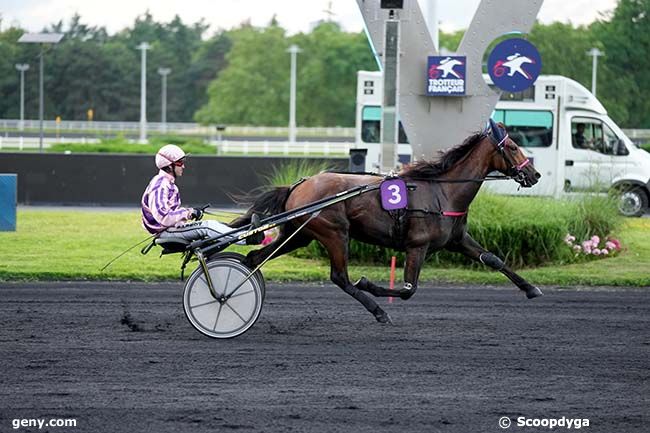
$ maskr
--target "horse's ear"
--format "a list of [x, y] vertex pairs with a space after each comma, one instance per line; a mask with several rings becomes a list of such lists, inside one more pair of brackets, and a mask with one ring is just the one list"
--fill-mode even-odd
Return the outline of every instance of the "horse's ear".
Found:
[[501, 141], [503, 138], [503, 134], [502, 130], [496, 122], [491, 118], [489, 118], [487, 130], [487, 134], [491, 136], [497, 143]]

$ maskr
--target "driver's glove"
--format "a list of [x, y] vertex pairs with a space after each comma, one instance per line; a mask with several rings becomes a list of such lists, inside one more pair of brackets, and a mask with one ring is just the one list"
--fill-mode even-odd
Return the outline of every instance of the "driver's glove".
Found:
[[203, 214], [204, 213], [202, 209], [198, 208], [193, 208], [190, 217], [194, 220], [199, 220], [202, 218]]

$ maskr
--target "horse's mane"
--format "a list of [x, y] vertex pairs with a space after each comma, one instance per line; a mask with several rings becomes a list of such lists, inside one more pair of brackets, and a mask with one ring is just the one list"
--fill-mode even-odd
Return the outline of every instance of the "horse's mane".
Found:
[[438, 160], [434, 161], [424, 161], [426, 160], [417, 161], [404, 169], [399, 175], [410, 178], [427, 178], [439, 176], [445, 173], [459, 161], [469, 154], [476, 144], [486, 137], [484, 133], [477, 133], [464, 140], [462, 144], [456, 146], [441, 154]]

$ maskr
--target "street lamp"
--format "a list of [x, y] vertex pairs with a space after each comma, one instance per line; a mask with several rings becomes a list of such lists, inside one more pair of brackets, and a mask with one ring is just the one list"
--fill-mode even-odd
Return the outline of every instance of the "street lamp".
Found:
[[597, 73], [597, 67], [598, 57], [604, 55], [604, 52], [600, 51], [599, 49], [594, 47], [586, 53], [588, 56], [592, 56], [592, 87], [591, 91], [594, 96], [596, 96]]
[[166, 123], [167, 99], [167, 75], [171, 72], [171, 68], [159, 68], [158, 72], [161, 76], [162, 80], [161, 109], [161, 113], [162, 131], [166, 132], [167, 128]]
[[137, 49], [141, 50], [141, 94], [140, 127], [140, 135], [139, 139], [140, 143], [146, 143], [147, 138], [146, 123], [147, 123], [146, 116], [146, 51], [152, 46], [146, 42], [142, 42], [141, 44], [137, 46]]
[[39, 138], [39, 148], [40, 152], [43, 152], [43, 135], [44, 99], [44, 56], [45, 52], [44, 48], [46, 44], [53, 45], [59, 43], [63, 36], [63, 34], [57, 33], [25, 33], [18, 40], [19, 43], [36, 43], [40, 44], [39, 63], [39, 127], [40, 131]]
[[290, 48], [286, 51], [291, 54], [291, 70], [290, 93], [290, 109], [289, 132], [289, 143], [295, 143], [296, 139], [296, 117], [295, 113], [296, 109], [296, 72], [297, 54], [302, 51], [297, 45], [294, 44], [289, 47]]
[[24, 128], [24, 73], [30, 68], [29, 64], [16, 64], [15, 66], [18, 71], [20, 71], [20, 114], [19, 131], [23, 132]]

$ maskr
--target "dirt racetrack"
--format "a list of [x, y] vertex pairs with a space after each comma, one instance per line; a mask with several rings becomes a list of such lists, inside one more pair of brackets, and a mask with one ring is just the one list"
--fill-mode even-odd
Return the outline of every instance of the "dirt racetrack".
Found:
[[[538, 419], [590, 419], [586, 432], [647, 432], [650, 428], [650, 291], [626, 289], [545, 290], [546, 296], [529, 301], [512, 287], [433, 287], [426, 283], [409, 302], [397, 300], [386, 306], [396, 325], [379, 325], [359, 304], [332, 285], [269, 285], [261, 318], [249, 332], [233, 340], [212, 340], [197, 333], [183, 316], [180, 283], [0, 283], [0, 384], [0, 431], [83, 432], [222, 432], [226, 431], [365, 432], [500, 432], [499, 418], [510, 417], [512, 432], [570, 431], [565, 427], [517, 427], [517, 418]], [[12, 419], [71, 418], [78, 420], [75, 428], [12, 428]]]

